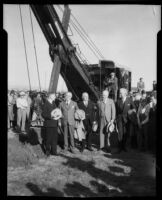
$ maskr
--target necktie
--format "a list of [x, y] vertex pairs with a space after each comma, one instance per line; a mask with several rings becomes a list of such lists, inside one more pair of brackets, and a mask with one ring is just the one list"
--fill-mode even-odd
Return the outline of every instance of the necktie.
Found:
[[89, 102], [86, 102], [84, 103], [87, 108], [88, 103]]

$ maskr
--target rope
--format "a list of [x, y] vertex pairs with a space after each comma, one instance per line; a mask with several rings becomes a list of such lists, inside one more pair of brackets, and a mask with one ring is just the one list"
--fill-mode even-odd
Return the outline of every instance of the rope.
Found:
[[101, 57], [101, 58], [105, 59], [101, 52], [100, 51], [91, 39], [83, 28], [74, 16], [73, 13], [72, 15], [74, 19], [77, 23], [81, 29], [87, 37], [91, 42], [93, 45], [95, 49]]
[[75, 24], [72, 22], [71, 23], [74, 28], [78, 33], [80, 36], [91, 50], [95, 56], [99, 59], [99, 57], [94, 50], [93, 47], [89, 46], [91, 45], [88, 40], [87, 41], [84, 35], [82, 35], [82, 34]]
[[40, 93], [41, 91], [41, 87], [40, 80], [39, 69], [38, 65], [37, 54], [35, 44], [35, 40], [34, 33], [33, 24], [31, 12], [30, 6], [29, 8], [30, 18], [32, 30], [33, 41], [35, 54], [36, 63], [37, 69], [38, 78]]
[[100, 65], [100, 95], [99, 96], [101, 101], [101, 63]]
[[[76, 24], [75, 26], [75, 22], [74, 24], [73, 20], [70, 19], [70, 22], [71, 24], [80, 36], [87, 45], [91, 50], [95, 56], [99, 59], [99, 58], [95, 51], [97, 50], [92, 46], [92, 45], [87, 39], [83, 33], [81, 32], [77, 26]], [[62, 8], [59, 6], [57, 7], [63, 12]], [[104, 57], [97, 52], [100, 56], [100, 57], [104, 58]]]
[[27, 68], [28, 76], [29, 84], [30, 92], [31, 90], [31, 85], [29, 71], [28, 63], [27, 56], [26, 47], [25, 38], [23, 24], [22, 17], [21, 8], [19, 4], [20, 17], [21, 21], [22, 32], [23, 34], [23, 38], [25, 53]]

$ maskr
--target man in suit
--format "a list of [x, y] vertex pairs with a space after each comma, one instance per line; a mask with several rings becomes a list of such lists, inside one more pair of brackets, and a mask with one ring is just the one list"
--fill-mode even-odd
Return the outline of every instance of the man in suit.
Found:
[[[64, 132], [64, 151], [66, 152], [68, 149], [68, 133], [69, 131], [70, 139], [70, 149], [72, 153], [76, 153], [75, 149], [74, 138], [74, 131], [75, 123], [74, 114], [75, 112], [78, 108], [77, 103], [71, 100], [72, 96], [72, 94], [71, 92], [67, 92], [65, 95], [65, 101], [62, 101], [59, 106], [60, 110], [61, 108], [62, 114], [63, 116], [62, 121]], [[61, 123], [58, 124], [61, 126]]]
[[[78, 105], [79, 109], [83, 110], [85, 113], [85, 120], [84, 118], [83, 122], [86, 132], [86, 136], [87, 148], [89, 151], [93, 151], [92, 147], [91, 146], [92, 129], [92, 123], [94, 120], [94, 104], [89, 100], [89, 96], [88, 93], [84, 92], [83, 94], [82, 92], [82, 98], [83, 102], [82, 100]], [[83, 152], [83, 151], [85, 147], [85, 142], [86, 141], [82, 140], [82, 147], [81, 151]]]
[[126, 146], [126, 142], [128, 137], [129, 125], [130, 122], [128, 116], [128, 112], [130, 109], [134, 109], [132, 111], [136, 112], [135, 106], [133, 101], [128, 97], [127, 96], [127, 89], [123, 88], [122, 88], [120, 90], [120, 97], [121, 97], [117, 102], [116, 106], [117, 116], [117, 125], [119, 133], [119, 154], [123, 149], [123, 151], [127, 151]]
[[109, 137], [106, 137], [109, 135], [106, 132], [107, 125], [114, 122], [116, 115], [116, 111], [114, 101], [112, 99], [108, 98], [109, 94], [110, 93], [106, 90], [105, 89], [102, 93], [102, 97], [103, 97], [102, 101], [99, 101], [98, 104], [99, 117], [100, 131], [100, 150], [105, 150], [109, 152], [110, 152], [110, 146], [108, 145], [109, 143]]
[[51, 113], [56, 107], [55, 101], [54, 103], [56, 97], [54, 93], [50, 93], [49, 95], [48, 93], [47, 101], [46, 99], [44, 106], [43, 104], [42, 113], [42, 117], [43, 117], [45, 121], [44, 120], [44, 125], [46, 133], [46, 155], [49, 156], [51, 154], [57, 156], [57, 147], [58, 133], [57, 128], [58, 124], [58, 120], [54, 120], [51, 114]]
[[140, 77], [139, 82], [137, 82], [137, 89], [140, 94], [142, 90], [145, 90], [145, 84], [142, 77], [141, 79]]
[[112, 95], [112, 96], [115, 102], [117, 101], [117, 97], [118, 85], [118, 78], [116, 77], [114, 72], [113, 71], [110, 75], [110, 77], [108, 82], [108, 86], [109, 94], [111, 91]]

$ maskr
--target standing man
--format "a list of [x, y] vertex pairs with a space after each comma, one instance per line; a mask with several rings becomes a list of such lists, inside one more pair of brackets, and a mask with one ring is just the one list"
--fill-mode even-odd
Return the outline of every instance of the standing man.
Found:
[[121, 97], [117, 102], [116, 106], [117, 116], [117, 123], [119, 134], [119, 154], [123, 149], [123, 151], [127, 151], [126, 147], [127, 137], [128, 139], [129, 124], [130, 122], [128, 116], [128, 112], [131, 108], [132, 110], [132, 111], [136, 112], [134, 102], [128, 97], [127, 96], [127, 89], [123, 88], [121, 88], [120, 91], [120, 97]]
[[46, 135], [46, 155], [49, 156], [51, 154], [57, 156], [57, 147], [58, 133], [57, 128], [58, 124], [58, 120], [55, 120], [53, 116], [52, 115], [52, 111], [57, 108], [56, 107], [55, 101], [54, 103], [56, 97], [54, 93], [49, 93], [47, 99], [47, 100], [43, 106], [42, 112], [42, 116], [44, 119], [44, 124]]
[[[107, 125], [114, 122], [116, 115], [115, 105], [113, 100], [109, 98], [108, 99], [109, 93], [107, 90], [104, 90], [102, 93], [102, 97], [103, 97], [102, 101], [99, 101], [98, 103], [99, 115], [100, 131], [100, 150], [107, 149], [105, 150], [110, 151], [109, 140], [109, 137], [105, 137], [107, 133], [106, 134]], [[108, 140], [106, 140], [107, 138]]]
[[149, 134], [148, 130], [149, 124], [150, 107], [149, 102], [150, 104], [149, 99], [144, 98], [146, 99], [141, 99], [138, 111], [139, 120], [139, 124], [140, 130], [138, 137], [138, 149], [141, 151], [147, 151], [149, 146]]
[[8, 95], [8, 128], [13, 128], [14, 115], [13, 111], [14, 101], [14, 91], [12, 90]]
[[156, 81], [153, 81], [153, 91], [154, 91], [158, 90], [155, 88], [157, 88], [157, 84]]
[[[67, 92], [65, 95], [65, 101], [62, 101], [59, 106], [60, 110], [61, 109], [63, 116], [62, 120], [64, 131], [64, 150], [65, 152], [68, 151], [68, 133], [69, 131], [70, 139], [70, 149], [72, 153], [75, 153], [74, 135], [75, 120], [74, 115], [75, 112], [78, 108], [77, 103], [71, 100], [72, 96], [72, 94], [71, 92]], [[58, 124], [61, 126], [61, 123]]]
[[43, 101], [42, 97], [40, 93], [38, 93], [36, 97], [34, 99], [32, 105], [33, 103], [32, 107], [33, 107], [32, 119], [32, 123], [35, 123], [35, 121], [38, 125], [39, 123], [41, 124], [42, 119], [41, 112], [42, 114]]
[[27, 109], [28, 105], [25, 95], [26, 95], [25, 92], [21, 91], [19, 95], [21, 97], [18, 97], [16, 101], [17, 111], [17, 122], [18, 130], [19, 130], [23, 133], [25, 133], [25, 126], [27, 113]]
[[117, 99], [118, 85], [118, 78], [116, 77], [114, 72], [113, 71], [110, 75], [110, 77], [108, 81], [108, 86], [109, 94], [111, 91], [114, 100], [116, 103]]
[[29, 91], [27, 91], [26, 94], [26, 98], [28, 103], [27, 112], [27, 119], [29, 123], [31, 119], [31, 110], [32, 102], [31, 98], [29, 94]]
[[142, 90], [145, 90], [145, 84], [143, 80], [143, 78], [140, 78], [138, 83], [137, 84], [137, 89], [140, 94]]
[[[89, 96], [88, 93], [84, 92], [83, 94], [82, 92], [82, 99], [83, 101], [78, 104], [79, 109], [83, 110], [85, 113], [85, 119], [83, 121], [84, 127], [86, 131], [86, 136], [87, 148], [89, 151], [93, 151], [92, 147], [91, 146], [92, 129], [92, 123], [94, 120], [94, 104], [89, 100]], [[85, 147], [85, 142], [86, 141], [82, 140], [82, 147], [81, 151], [83, 152], [83, 151]]]

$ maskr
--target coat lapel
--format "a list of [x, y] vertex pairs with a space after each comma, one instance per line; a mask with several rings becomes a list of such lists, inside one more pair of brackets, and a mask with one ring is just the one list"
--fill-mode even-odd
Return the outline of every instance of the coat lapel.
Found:
[[71, 100], [70, 103], [67, 107], [68, 107], [68, 111], [72, 106], [73, 104]]
[[128, 98], [126, 96], [126, 99], [123, 105], [123, 112], [128, 102]]

